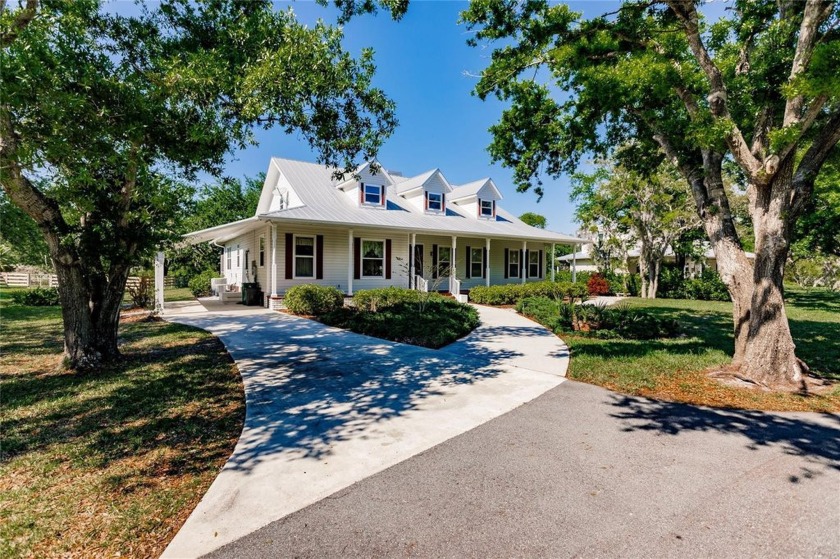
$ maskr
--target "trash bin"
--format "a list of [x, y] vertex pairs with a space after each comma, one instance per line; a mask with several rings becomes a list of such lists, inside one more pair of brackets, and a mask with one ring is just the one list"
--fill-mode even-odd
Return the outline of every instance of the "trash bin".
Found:
[[247, 296], [248, 290], [254, 289], [258, 289], [259, 287], [258, 283], [254, 282], [243, 282], [241, 285], [241, 303], [247, 305]]
[[243, 283], [243, 295], [242, 302], [247, 306], [257, 306], [262, 305], [263, 293], [260, 289], [258, 283]]

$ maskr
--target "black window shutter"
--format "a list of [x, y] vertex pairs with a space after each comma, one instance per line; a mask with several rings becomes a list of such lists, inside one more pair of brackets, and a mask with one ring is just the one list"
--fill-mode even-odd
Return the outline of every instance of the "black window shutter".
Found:
[[505, 248], [504, 251], [504, 277], [505, 279], [509, 278], [509, 249]]
[[391, 264], [392, 256], [392, 239], [386, 239], [385, 244], [385, 275], [386, 279], [391, 279], [392, 273], [392, 262]]
[[294, 247], [293, 244], [294, 242], [292, 233], [285, 233], [285, 279], [293, 279], [293, 251]]
[[489, 257], [487, 248], [485, 247], [483, 250], [483, 260], [482, 273], [481, 277], [486, 279], [487, 275], [487, 270], [489, 266], [489, 262], [488, 257]]
[[432, 247], [432, 277], [436, 279], [438, 276], [438, 244], [433, 244]]
[[382, 206], [385, 206], [386, 202], [385, 197], [385, 187], [384, 185], [380, 187], [380, 192], [381, 198], [380, 196]]
[[361, 275], [361, 238], [357, 237], [354, 237], [354, 279], [360, 279]]
[[471, 268], [471, 247], [466, 245], [466, 276], [465, 274], [466, 279], [470, 279], [472, 271]]
[[316, 235], [316, 279], [323, 279], [324, 275], [324, 239], [323, 235]]

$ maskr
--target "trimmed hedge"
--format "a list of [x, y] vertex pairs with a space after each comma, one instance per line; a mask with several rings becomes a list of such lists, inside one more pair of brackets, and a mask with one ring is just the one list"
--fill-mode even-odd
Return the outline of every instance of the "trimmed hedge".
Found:
[[291, 287], [285, 293], [284, 304], [290, 313], [302, 315], [319, 315], [335, 311], [343, 306], [344, 296], [342, 292], [333, 286], [323, 286], [312, 284], [304, 284]]
[[[373, 312], [400, 304], [414, 304], [420, 302], [421, 292], [405, 288], [390, 286], [391, 287], [361, 290], [355, 293], [353, 297], [353, 302], [357, 309]], [[441, 294], [433, 293], [424, 294], [428, 299], [440, 298]]]
[[543, 281], [539, 282], [475, 287], [470, 290], [469, 297], [471, 301], [478, 304], [493, 305], [515, 305], [521, 300], [528, 297], [547, 297], [557, 299], [579, 298], [586, 297], [588, 293], [586, 285], [581, 283]]

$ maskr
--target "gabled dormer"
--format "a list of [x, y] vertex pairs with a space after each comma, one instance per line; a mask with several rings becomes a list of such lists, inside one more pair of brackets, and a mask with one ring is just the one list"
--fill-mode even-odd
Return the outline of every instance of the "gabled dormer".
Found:
[[280, 170], [276, 165], [272, 164], [269, 169], [263, 187], [257, 209], [256, 215], [278, 211], [303, 206], [304, 204], [302, 200], [286, 176]]
[[378, 209], [385, 209], [387, 205], [387, 187], [393, 184], [393, 180], [385, 169], [380, 166], [374, 160], [364, 164], [355, 170], [353, 174], [346, 180], [336, 185], [337, 189], [343, 191], [352, 202], [360, 207]]
[[417, 209], [426, 213], [445, 215], [448, 193], [453, 189], [439, 169], [434, 169], [396, 184], [395, 191]]
[[449, 193], [449, 200], [460, 208], [468, 215], [474, 216], [478, 219], [496, 220], [496, 206], [498, 201], [502, 199], [501, 193], [491, 178], [486, 178], [456, 187]]

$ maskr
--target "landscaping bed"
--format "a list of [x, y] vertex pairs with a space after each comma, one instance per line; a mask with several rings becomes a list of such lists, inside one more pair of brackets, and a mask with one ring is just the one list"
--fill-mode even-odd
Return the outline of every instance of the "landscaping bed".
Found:
[[[829, 386], [816, 393], [805, 394], [779, 393], [724, 384], [709, 375], [710, 371], [725, 369], [730, 361], [733, 344], [731, 303], [715, 301], [648, 299], [631, 298], [624, 301], [615, 309], [590, 309], [583, 311], [585, 327], [575, 328], [568, 313], [569, 305], [544, 297], [533, 297], [520, 300], [516, 310], [552, 330], [568, 344], [571, 350], [569, 378], [633, 395], [714, 407], [766, 410], [836, 412], [840, 410], [840, 294], [822, 290], [788, 290], [787, 311], [798, 354], [810, 367], [814, 376], [828, 381]], [[615, 315], [632, 318], [616, 324]]]
[[436, 349], [449, 344], [473, 331], [480, 323], [477, 311], [472, 307], [436, 293], [422, 293], [412, 290], [394, 287], [358, 291], [353, 298], [353, 307], [344, 307], [341, 293], [333, 288], [309, 285], [292, 287], [286, 295], [285, 304], [291, 313], [311, 317], [328, 325], [349, 330], [353, 332], [392, 341]]
[[94, 375], [61, 371], [62, 329], [59, 307], [31, 307], [12, 304], [5, 289], [0, 294], [3, 333], [0, 378], [3, 384], [2, 451], [0, 458], [0, 557], [103, 557], [107, 556], [158, 557], [208, 488], [233, 449], [244, 421], [244, 393], [237, 369], [219, 340], [197, 329], [156, 320], [126, 321], [121, 327], [123, 361]]

